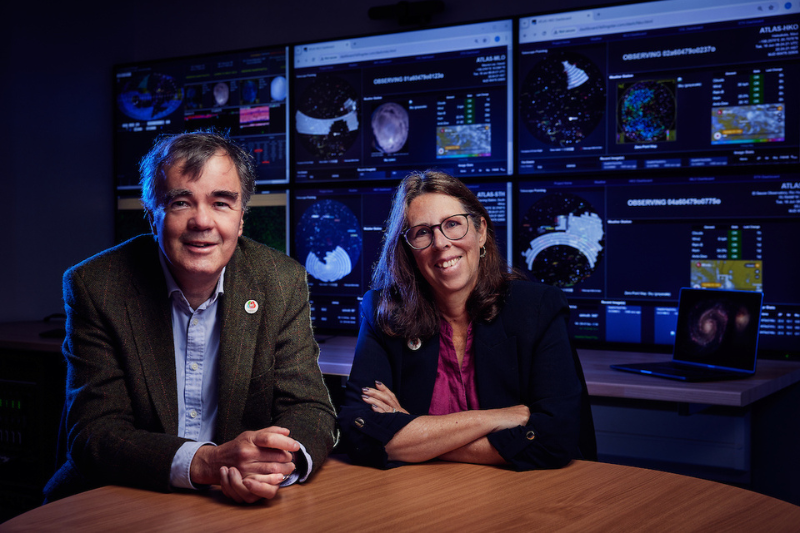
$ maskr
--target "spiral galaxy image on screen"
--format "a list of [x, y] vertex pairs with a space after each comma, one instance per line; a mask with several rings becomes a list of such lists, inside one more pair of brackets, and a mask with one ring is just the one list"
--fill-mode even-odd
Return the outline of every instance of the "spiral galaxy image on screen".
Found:
[[693, 345], [694, 351], [699, 354], [709, 354], [718, 350], [726, 341], [730, 342], [743, 333], [750, 324], [751, 319], [749, 311], [745, 307], [722, 300], [706, 300], [695, 305], [689, 315], [688, 320], [689, 337]]

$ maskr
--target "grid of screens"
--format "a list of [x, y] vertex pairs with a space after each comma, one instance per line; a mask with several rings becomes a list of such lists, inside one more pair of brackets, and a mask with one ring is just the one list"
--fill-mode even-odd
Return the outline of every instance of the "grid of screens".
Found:
[[[800, 90], [800, 4], [738, 0], [671, 0], [517, 17], [512, 19], [123, 66], [116, 68], [115, 169], [119, 196], [136, 194], [137, 164], [158, 133], [212, 127], [228, 129], [259, 161], [260, 189], [278, 194], [258, 195], [245, 223], [245, 234], [289, 253], [307, 268], [314, 324], [319, 332], [357, 332], [359, 300], [368, 289], [396, 184], [411, 170], [439, 169], [463, 179], [490, 211], [501, 249], [509, 263], [534, 280], [558, 286], [567, 294], [572, 310], [570, 332], [580, 346], [668, 350], [674, 340], [678, 294], [683, 286], [763, 291], [760, 355], [800, 357], [800, 281], [791, 273], [800, 260], [800, 248], [794, 244], [800, 228], [800, 114], [795, 96]], [[118, 237], [147, 228], [133, 211], [120, 208]]]

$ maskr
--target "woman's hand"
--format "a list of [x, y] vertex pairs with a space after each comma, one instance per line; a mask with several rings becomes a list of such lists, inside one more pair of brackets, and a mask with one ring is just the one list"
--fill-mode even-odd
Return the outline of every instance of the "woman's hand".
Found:
[[376, 381], [376, 388], [363, 387], [362, 392], [362, 399], [372, 407], [373, 411], [381, 413], [392, 413], [396, 412], [409, 413], [400, 404], [393, 392], [381, 382]]
[[492, 410], [495, 415], [496, 427], [492, 432], [496, 432], [504, 429], [508, 429], [520, 426], [525, 426], [528, 422], [530, 418], [530, 409], [525, 405], [520, 405]]

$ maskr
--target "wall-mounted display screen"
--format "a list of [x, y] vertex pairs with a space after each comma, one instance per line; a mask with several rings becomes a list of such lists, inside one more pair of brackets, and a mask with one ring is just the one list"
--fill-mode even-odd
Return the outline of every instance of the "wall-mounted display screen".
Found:
[[298, 182], [364, 179], [401, 179], [408, 171], [435, 167], [456, 176], [507, 175], [511, 173], [511, 86], [509, 82], [512, 57], [512, 20], [500, 21], [294, 46], [292, 98], [293, 149], [295, 168], [293, 178]]
[[248, 237], [285, 253], [287, 252], [288, 230], [288, 190], [264, 191], [251, 197], [244, 217], [243, 236]]
[[686, 169], [797, 164], [800, 160], [800, 111], [796, 95], [800, 90], [800, 4], [789, 2], [760, 2], [729, 0], [678, 0], [524, 17], [519, 20], [517, 129], [519, 173], [528, 175], [567, 172], [629, 171]]
[[359, 303], [370, 284], [373, 266], [379, 256], [385, 221], [390, 211], [394, 187], [355, 187], [353, 188], [297, 190], [293, 193], [291, 208], [292, 229], [291, 254], [307, 269], [312, 318], [316, 329], [321, 331], [356, 330], [359, 322]]
[[286, 183], [288, 179], [288, 148], [286, 136], [288, 112], [287, 48], [282, 47], [218, 54], [117, 66], [114, 73], [114, 170], [118, 190], [138, 190], [138, 164], [159, 134], [209, 129], [228, 132], [233, 139], [253, 155], [256, 165], [258, 184]]
[[260, 185], [246, 217], [244, 234], [290, 254], [307, 269], [313, 322], [318, 332], [355, 334], [359, 325], [359, 302], [370, 285], [396, 186], [409, 172], [436, 168], [461, 179], [485, 205], [493, 219], [501, 254], [531, 279], [562, 288], [572, 305], [570, 332], [579, 345], [596, 348], [669, 351], [674, 339], [678, 295], [682, 287], [725, 288], [764, 293], [759, 356], [800, 358], [800, 246], [800, 102], [800, 2], [733, 0], [667, 0], [524, 16], [510, 19], [116, 66], [115, 70], [114, 139], [117, 194], [117, 242], [149, 229], [138, 204], [138, 163], [159, 134], [214, 128], [226, 131], [254, 155]]
[[759, 291], [764, 293], [760, 350], [776, 354], [797, 353], [800, 345], [800, 281], [795, 268], [800, 262], [800, 246], [796, 245], [800, 229], [800, 174], [776, 175], [701, 176], [655, 180], [649, 178], [548, 180], [519, 183], [514, 264], [532, 279], [560, 287], [568, 297], [572, 307], [571, 326], [573, 338], [587, 345], [625, 344], [629, 346], [671, 346], [674, 340], [677, 303], [681, 287], [710, 288]]
[[508, 182], [492, 182], [470, 183], [464, 183], [476, 196], [487, 210], [495, 229], [495, 236], [500, 253], [510, 265], [512, 260], [510, 244], [512, 240], [512, 184]]

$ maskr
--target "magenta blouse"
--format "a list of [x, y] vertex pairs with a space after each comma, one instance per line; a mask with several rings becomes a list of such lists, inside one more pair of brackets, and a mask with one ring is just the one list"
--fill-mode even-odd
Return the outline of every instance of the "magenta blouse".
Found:
[[468, 327], [465, 352], [461, 366], [459, 367], [452, 336], [453, 332], [451, 326], [445, 320], [441, 320], [438, 368], [428, 415], [443, 415], [462, 411], [479, 409], [479, 405], [476, 387], [473, 343], [472, 324]]

